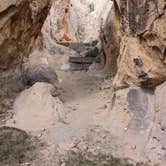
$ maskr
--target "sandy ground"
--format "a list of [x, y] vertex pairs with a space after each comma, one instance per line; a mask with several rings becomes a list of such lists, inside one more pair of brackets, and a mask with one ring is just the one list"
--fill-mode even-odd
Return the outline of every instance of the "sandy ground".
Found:
[[64, 104], [67, 112], [67, 117], [65, 123], [61, 122], [57, 124], [53, 127], [47, 130], [37, 132], [32, 134], [38, 135], [42, 141], [44, 141], [48, 144], [47, 148], [40, 152], [43, 156], [40, 155], [33, 164], [36, 166], [38, 162], [44, 165], [53, 165], [59, 161], [57, 160], [62, 160], [60, 156], [66, 156], [67, 152], [72, 150], [76, 152], [81, 151], [87, 151], [94, 154], [98, 153], [110, 153], [111, 151], [115, 151], [116, 148], [113, 139], [108, 131], [105, 131], [99, 124], [103, 121], [107, 119], [110, 110], [111, 102], [110, 104], [112, 91], [111, 86], [111, 80], [106, 80], [89, 76], [87, 74], [85, 71], [58, 71], [57, 73], [60, 81], [60, 85], [64, 91], [60, 97]]
[[[98, 116], [102, 116], [103, 113], [105, 116], [108, 111], [109, 113], [110, 103], [110, 96], [111, 94], [110, 89], [105, 90], [101, 90], [102, 88], [102, 79], [88, 76], [85, 71], [77, 71], [73, 72], [60, 72], [59, 75], [60, 80], [62, 80], [61, 85], [64, 90], [64, 92], [60, 97], [64, 103], [66, 107], [69, 112], [67, 119], [67, 121], [68, 125], [66, 125], [60, 124], [64, 127], [60, 127], [62, 133], [67, 133], [66, 138], [64, 134], [60, 135], [63, 136], [58, 138], [60, 140], [66, 139], [69, 136], [80, 136], [85, 132], [83, 131], [87, 129], [91, 126], [97, 124], [97, 118]], [[57, 135], [59, 135], [60, 130], [57, 130]], [[56, 137], [56, 133], [55, 136]]]
[[[60, 158], [59, 155], [61, 156], [65, 155], [68, 151], [81, 149], [82, 151], [87, 150], [90, 152], [95, 152], [97, 150], [101, 152], [103, 150], [105, 153], [108, 149], [109, 153], [112, 148], [110, 134], [102, 128], [99, 124], [106, 119], [109, 113], [111, 104], [111, 80], [105, 80], [102, 78], [98, 78], [90, 76], [84, 71], [57, 71], [58, 76], [60, 81], [60, 86], [62, 87], [63, 91], [59, 97], [64, 104], [64, 106], [66, 113], [66, 117], [65, 121], [60, 121], [54, 125], [46, 128], [42, 130], [26, 130], [29, 134], [35, 137], [43, 142], [47, 146], [43, 149], [40, 149], [38, 154], [36, 158], [33, 162], [28, 163], [30, 165], [41, 166], [50, 165], [48, 166], [54, 165], [59, 162]], [[17, 122], [14, 121], [13, 127], [17, 127]], [[42, 123], [42, 121], [38, 121], [34, 123]], [[22, 165], [27, 165], [27, 162]], [[26, 116], [27, 118], [32, 116]], [[107, 139], [105, 138], [108, 134]], [[12, 120], [10, 118], [10, 123]], [[76, 149], [76, 144], [78, 146]], [[28, 120], [31, 121], [31, 119]], [[21, 128], [24, 129], [24, 127]]]
[[[47, 125], [44, 129], [40, 130], [34, 129], [32, 124], [28, 131], [25, 129], [32, 137], [37, 138], [42, 145], [42, 147], [37, 147], [37, 153], [35, 158], [32, 162], [27, 160], [19, 165], [24, 166], [24, 165], [33, 166], [82, 166], [75, 163], [79, 162], [77, 155], [82, 153], [80, 160], [87, 160], [83, 157], [87, 157], [88, 154], [92, 155], [91, 159], [94, 161], [103, 157], [103, 162], [107, 157], [106, 155], [117, 157], [118, 157], [118, 162], [122, 160], [125, 152], [123, 152], [124, 147], [123, 143], [118, 142], [118, 138], [114, 136], [111, 132], [106, 126], [111, 125], [110, 120], [111, 107], [112, 95], [113, 95], [112, 80], [89, 76], [85, 71], [57, 71], [58, 77], [60, 82], [60, 86], [63, 90], [59, 98], [63, 102], [64, 110], [62, 110], [66, 112], [66, 117], [64, 121], [58, 121], [55, 118], [55, 125]], [[69, 160], [65, 158], [72, 152], [76, 154], [72, 160], [78, 160], [69, 164], [65, 161]], [[36, 118], [35, 124], [39, 126], [43, 125], [41, 120], [37, 120], [41, 118]], [[24, 129], [24, 120], [22, 120], [22, 126], [18, 126], [19, 129]], [[25, 117], [27, 122], [32, 120], [31, 119], [27, 120], [30, 115]], [[43, 101], [47, 103], [47, 97], [45, 96]], [[17, 128], [17, 126], [17, 122], [12, 126]], [[133, 162], [135, 162], [130, 158], [126, 158]], [[21, 117], [24, 119], [24, 115], [23, 112]], [[52, 122], [52, 116], [49, 121]], [[117, 166], [123, 166], [123, 163]], [[37, 102], [38, 104], [38, 99], [35, 99]], [[30, 114], [34, 112], [29, 111]], [[36, 92], [37, 95], [41, 94]], [[107, 164], [109, 166], [109, 160]], [[114, 161], [115, 157], [111, 162]], [[50, 111], [45, 111], [48, 113]], [[26, 112], [28, 113], [28, 109]], [[71, 164], [74, 163], [75, 165]]]

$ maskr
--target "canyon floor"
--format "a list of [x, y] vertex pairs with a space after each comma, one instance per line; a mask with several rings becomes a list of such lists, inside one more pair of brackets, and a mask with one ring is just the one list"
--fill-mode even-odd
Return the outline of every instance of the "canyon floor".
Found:
[[[111, 85], [111, 78], [106, 79], [89, 76], [84, 70], [80, 71], [57, 71], [60, 83], [60, 86], [63, 90], [59, 97], [63, 103], [66, 114], [64, 119], [58, 119], [55, 124], [49, 125], [45, 128], [41, 129], [35, 129], [33, 125], [33, 120], [30, 115], [27, 116], [23, 113], [27, 120], [21, 122], [21, 125], [16, 123], [22, 119], [17, 119], [17, 121], [13, 118], [9, 119], [6, 124], [12, 127], [3, 127], [2, 132], [1, 139], [6, 138], [10, 140], [2, 143], [1, 148], [7, 148], [1, 151], [1, 165], [26, 165], [43, 166], [47, 165], [52, 166], [60, 165], [85, 166], [110, 164], [117, 165], [123, 165], [127, 160], [112, 157], [112, 153], [116, 155], [118, 145], [115, 144], [115, 138], [111, 137], [111, 133], [103, 128], [103, 124], [108, 120], [111, 103], [112, 90]], [[35, 124], [41, 128], [43, 122], [41, 118], [36, 118]], [[20, 102], [19, 105], [24, 109], [25, 104]], [[8, 153], [8, 158], [5, 158], [6, 153]], [[45, 117], [49, 120], [47, 115], [45, 112]], [[28, 120], [28, 130], [26, 130], [27, 124]], [[23, 132], [27, 132], [29, 136], [28, 136]], [[6, 146], [11, 144], [11, 147]], [[17, 156], [14, 156], [16, 151]], [[19, 116], [17, 118], [24, 118]], [[22, 128], [18, 130], [15, 128]], [[16, 144], [12, 143], [16, 141]]]
[[[23, 165], [36, 166], [120, 166], [129, 166], [135, 165], [140, 166], [147, 165], [141, 162], [147, 162], [152, 165], [144, 155], [140, 149], [143, 144], [141, 142], [147, 140], [144, 138], [149, 132], [137, 133], [137, 129], [131, 130], [128, 134], [127, 121], [128, 113], [123, 112], [121, 113], [112, 112], [113, 98], [112, 77], [106, 78], [89, 76], [85, 70], [69, 71], [56, 70], [59, 81], [59, 87], [61, 87], [61, 91], [58, 97], [53, 95], [50, 90], [52, 86], [51, 84], [43, 83], [37, 83], [31, 87], [28, 87], [20, 93], [21, 85], [12, 81], [12, 85], [5, 84], [10, 92], [12, 86], [16, 86], [15, 91], [12, 96], [7, 96], [4, 98], [8, 105], [7, 106], [11, 109], [7, 114], [11, 116], [2, 116], [1, 121], [2, 131], [0, 137], [2, 143], [0, 145], [1, 163], [0, 165], [7, 166]], [[124, 105], [123, 103], [119, 103], [119, 106]], [[4, 117], [8, 117], [5, 121]], [[118, 132], [117, 128], [121, 129]], [[139, 138], [138, 141], [134, 138]]]
[[166, 166], [166, 39], [165, 20], [166, 0], [145, 1], [135, 0], [60, 0], [1, 0], [0, 5], [0, 166]]

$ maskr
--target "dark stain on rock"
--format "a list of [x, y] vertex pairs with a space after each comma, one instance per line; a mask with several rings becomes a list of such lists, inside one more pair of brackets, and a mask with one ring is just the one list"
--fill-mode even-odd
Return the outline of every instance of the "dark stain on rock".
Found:
[[112, 99], [111, 106], [111, 110], [112, 110], [115, 104], [116, 100], [116, 93], [114, 93]]
[[144, 92], [142, 90], [138, 89], [132, 89], [128, 92], [127, 96], [128, 106], [130, 111], [133, 113], [133, 117], [129, 125], [129, 128], [132, 129], [133, 129], [137, 131], [145, 129], [148, 127], [147, 115], [148, 105], [148, 98]]
[[143, 69], [143, 64], [142, 60], [138, 55], [138, 57], [133, 59], [133, 63], [134, 61], [136, 71], [137, 77], [143, 81], [147, 81], [148, 77], [148, 75]]
[[[127, 1], [121, 0], [121, 31], [123, 32], [127, 32], [127, 26], [129, 29], [129, 31], [131, 35], [135, 35], [137, 33], [145, 30], [146, 25], [149, 13], [149, 4], [150, 0], [144, 0], [144, 3], [141, 2], [143, 1], [137, 0], [133, 0]], [[157, 3], [155, 0], [155, 4]]]
[[138, 3], [137, 5], [138, 2], [133, 0], [131, 2], [130, 0], [128, 4], [129, 12], [129, 25], [130, 31], [133, 35], [134, 34], [136, 33], [137, 25], [136, 18], [138, 11]]
[[148, 2], [150, 1], [146, 0], [144, 4], [146, 4], [144, 6], [139, 9], [138, 14], [139, 18], [138, 21], [137, 25], [138, 23], [137, 27], [138, 32], [139, 31], [143, 31], [145, 29], [147, 20], [149, 13], [149, 3]]
[[127, 10], [126, 9], [127, 5], [127, 1], [121, 0], [120, 4], [121, 2], [121, 31], [124, 32], [125, 32], [126, 26], [126, 21], [125, 21], [127, 17]]

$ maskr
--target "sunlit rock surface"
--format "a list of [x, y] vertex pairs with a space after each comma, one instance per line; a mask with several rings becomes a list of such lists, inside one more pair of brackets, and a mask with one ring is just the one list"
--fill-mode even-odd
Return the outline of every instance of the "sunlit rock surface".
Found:
[[13, 65], [17, 65], [18, 64], [20, 59], [24, 56], [28, 56], [34, 45], [36, 39], [41, 29], [43, 23], [47, 15], [49, 8], [49, 4], [50, 0], [1, 0], [0, 5], [0, 69], [6, 69]]

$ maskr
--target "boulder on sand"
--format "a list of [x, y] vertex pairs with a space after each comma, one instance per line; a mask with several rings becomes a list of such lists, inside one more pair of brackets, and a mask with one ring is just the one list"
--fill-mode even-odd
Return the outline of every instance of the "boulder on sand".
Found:
[[36, 131], [40, 130], [47, 129], [55, 125], [58, 121], [63, 122], [65, 121], [65, 109], [63, 104], [58, 98], [51, 95], [51, 91], [54, 89], [53, 85], [46, 83], [35, 83], [32, 87], [26, 90], [24, 90], [16, 100], [14, 104], [14, 110], [15, 114], [11, 123], [9, 120], [8, 124], [21, 129], [28, 131]]

